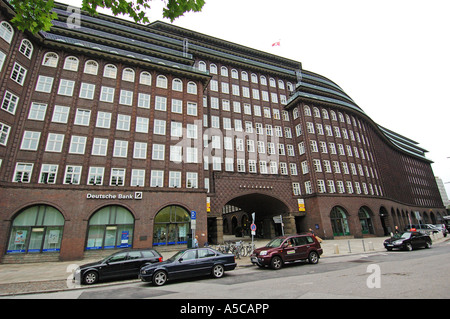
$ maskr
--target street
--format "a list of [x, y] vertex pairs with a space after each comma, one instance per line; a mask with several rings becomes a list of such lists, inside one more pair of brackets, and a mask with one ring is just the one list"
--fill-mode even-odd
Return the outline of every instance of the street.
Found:
[[381, 252], [326, 258], [322, 258], [318, 264], [299, 263], [288, 265], [277, 271], [259, 268], [255, 266], [238, 268], [225, 274], [220, 280], [207, 277], [188, 280], [169, 282], [164, 286], [158, 287], [138, 281], [126, 282], [118, 285], [40, 294], [11, 296], [7, 298], [46, 299], [166, 299], [308, 299], [410, 298], [449, 298], [450, 278], [448, 274], [450, 262], [450, 241], [433, 245], [432, 249], [419, 249], [409, 252], [403, 251]]

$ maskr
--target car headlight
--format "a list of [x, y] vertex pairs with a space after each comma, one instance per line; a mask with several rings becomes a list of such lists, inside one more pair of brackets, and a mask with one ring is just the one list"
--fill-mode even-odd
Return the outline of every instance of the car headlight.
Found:
[[267, 255], [267, 251], [261, 251], [260, 254], [260, 256], [264, 256]]
[[394, 241], [393, 244], [398, 245], [402, 244], [404, 242], [401, 240], [396, 240], [398, 241]]

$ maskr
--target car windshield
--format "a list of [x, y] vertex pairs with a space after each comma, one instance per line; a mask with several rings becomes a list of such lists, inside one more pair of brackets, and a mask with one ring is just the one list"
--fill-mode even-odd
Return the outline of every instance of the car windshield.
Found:
[[181, 257], [181, 256], [185, 251], [186, 250], [182, 250], [178, 252], [174, 255], [168, 259], [166, 260], [172, 262], [176, 260]]
[[271, 248], [280, 247], [280, 246], [285, 239], [286, 238], [276, 238], [272, 240], [265, 246]]
[[396, 239], [409, 239], [411, 237], [411, 233], [407, 232], [402, 232], [404, 233], [400, 233], [394, 234], [393, 238]]

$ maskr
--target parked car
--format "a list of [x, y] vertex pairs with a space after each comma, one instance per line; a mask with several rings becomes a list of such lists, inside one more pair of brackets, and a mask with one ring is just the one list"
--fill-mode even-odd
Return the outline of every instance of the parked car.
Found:
[[160, 263], [143, 266], [140, 271], [140, 279], [145, 282], [151, 282], [157, 286], [162, 286], [169, 280], [194, 277], [198, 276], [211, 275], [216, 278], [222, 277], [225, 271], [235, 270], [236, 264], [234, 254], [225, 254], [210, 248], [194, 248], [180, 251], [170, 258]]
[[79, 267], [74, 274], [74, 279], [84, 284], [90, 285], [96, 283], [101, 280], [138, 277], [141, 267], [148, 263], [152, 264], [162, 262], [162, 257], [156, 250], [150, 249], [127, 249], [115, 253], [97, 262], [86, 264]]
[[439, 232], [433, 225], [429, 224], [410, 224], [406, 226], [404, 230], [407, 231], [422, 231], [430, 233], [435, 233]]
[[416, 231], [408, 231], [404, 232], [398, 233], [392, 237], [384, 241], [384, 245], [387, 250], [390, 251], [395, 248], [403, 249], [410, 251], [416, 248], [422, 247], [429, 248], [431, 247], [432, 243], [430, 236], [424, 233]]
[[251, 256], [251, 262], [261, 267], [269, 266], [273, 269], [279, 269], [286, 263], [294, 262], [300, 260], [307, 260], [311, 263], [314, 264], [318, 263], [320, 256], [324, 252], [320, 244], [311, 232], [310, 233], [302, 234], [278, 237], [272, 240], [265, 246], [254, 250], [254, 252]]

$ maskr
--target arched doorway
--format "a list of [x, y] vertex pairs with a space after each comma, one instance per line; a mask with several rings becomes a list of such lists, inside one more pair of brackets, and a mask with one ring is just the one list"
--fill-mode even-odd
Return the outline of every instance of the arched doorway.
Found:
[[93, 214], [89, 220], [88, 234], [86, 246], [86, 250], [111, 249], [132, 247], [134, 223], [134, 218], [129, 210], [121, 206], [113, 205], [101, 208]]
[[336, 207], [333, 207], [330, 214], [331, 224], [332, 224], [333, 236], [345, 236], [350, 235], [350, 232], [347, 217], [347, 212], [343, 208], [339, 206], [334, 206]]
[[359, 209], [358, 214], [359, 220], [361, 225], [362, 233], [363, 234], [374, 234], [374, 230], [371, 218], [372, 213], [370, 209], [365, 206], [363, 206]]
[[59, 252], [60, 250], [64, 224], [64, 217], [56, 208], [46, 205], [37, 205], [25, 209], [18, 214], [14, 219], [11, 229], [7, 253], [30, 253], [53, 252]]
[[153, 246], [184, 245], [188, 244], [188, 238], [190, 227], [190, 213], [185, 209], [176, 205], [168, 206], [160, 210], [155, 217], [154, 221], [153, 240]]
[[248, 194], [236, 197], [230, 200], [224, 205], [225, 209], [222, 210], [224, 223], [231, 225], [228, 234], [236, 234], [236, 229], [239, 235], [250, 236], [250, 226], [253, 221], [251, 217], [255, 212], [256, 236], [263, 238], [272, 238], [282, 234], [281, 224], [275, 223], [273, 217], [283, 215], [284, 233], [295, 233], [297, 230], [294, 217], [289, 218], [287, 215], [290, 211], [285, 203], [274, 197], [265, 194], [257, 193]]

